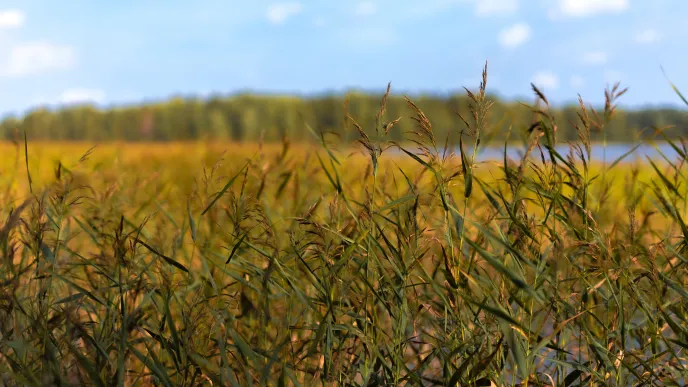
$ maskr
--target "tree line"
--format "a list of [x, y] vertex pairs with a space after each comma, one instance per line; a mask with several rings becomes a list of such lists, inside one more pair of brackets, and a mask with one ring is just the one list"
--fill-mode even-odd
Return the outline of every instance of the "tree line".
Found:
[[[176, 97], [166, 101], [122, 107], [99, 108], [91, 105], [33, 109], [22, 116], [7, 116], [0, 123], [0, 134], [6, 140], [15, 140], [25, 135], [32, 140], [87, 141], [183, 141], [203, 139], [255, 142], [261, 140], [268, 142], [280, 141], [285, 136], [292, 141], [308, 141], [314, 138], [308, 126], [317, 132], [332, 132], [346, 142], [358, 137], [358, 131], [345, 122], [345, 95], [329, 95], [313, 97], [294, 97], [239, 94], [231, 96], [217, 96], [204, 99]], [[605, 130], [608, 141], [635, 141], [643, 128], [642, 136], [655, 135], [646, 128], [672, 126], [664, 132], [673, 137], [688, 135], [688, 115], [682, 110], [666, 108], [651, 108], [618, 112]], [[464, 123], [456, 113], [468, 115], [468, 97], [458, 94], [447, 96], [423, 96], [412, 98], [431, 121], [436, 137], [443, 142], [447, 135], [454, 144]], [[533, 122], [533, 111], [524, 104], [493, 99], [494, 103], [490, 111], [490, 126], [493, 140], [504, 141], [510, 132], [510, 139], [518, 139]], [[372, 133], [382, 94], [350, 93], [348, 97], [348, 112], [366, 130]], [[412, 114], [402, 96], [390, 95], [386, 102], [387, 119], [402, 118], [388, 135], [391, 140], [403, 141], [414, 127], [414, 121], [408, 118]], [[579, 106], [572, 105], [551, 110], [557, 122], [557, 136], [559, 140], [570, 141], [578, 138], [575, 126]]]

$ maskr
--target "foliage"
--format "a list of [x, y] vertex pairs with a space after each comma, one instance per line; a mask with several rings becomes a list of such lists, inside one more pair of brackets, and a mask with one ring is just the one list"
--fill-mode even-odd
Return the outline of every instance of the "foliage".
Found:
[[[636, 164], [620, 161], [606, 164], [590, 158], [590, 134], [613, 116], [618, 87], [608, 90], [606, 110], [598, 113], [580, 104], [576, 124], [580, 139], [566, 156], [555, 151], [561, 134], [542, 93], [533, 87], [540, 103], [531, 107], [533, 122], [513, 130], [526, 132], [531, 147], [521, 160], [504, 160], [498, 164], [476, 163], [468, 149], [481, 149], [490, 133], [494, 105], [485, 93], [487, 70], [480, 88], [467, 96], [470, 103], [460, 120], [461, 145], [457, 154], [444, 146], [430, 117], [411, 99], [405, 101], [412, 117], [391, 116], [387, 94], [368, 128], [348, 114], [345, 126], [358, 135], [359, 147], [337, 147], [334, 137], [313, 131], [319, 147], [282, 145], [236, 148], [221, 156], [210, 146], [108, 146], [84, 151], [81, 157], [62, 154], [51, 177], [46, 173], [51, 150], [35, 143], [16, 143], [14, 162], [7, 156], [0, 182], [4, 221], [0, 231], [0, 371], [5, 385], [442, 385], [685, 385], [688, 309], [685, 146], [671, 141], [680, 158]], [[403, 144], [396, 143], [394, 134], [406, 119], [415, 128]], [[203, 162], [203, 174], [194, 175], [196, 162]]]
[[[214, 96], [208, 99], [176, 97], [168, 101], [120, 107], [100, 108], [88, 105], [63, 107], [58, 109], [36, 108], [20, 117], [6, 117], [0, 124], [0, 138], [7, 140], [21, 139], [25, 132], [30, 140], [97, 141], [119, 140], [134, 141], [184, 141], [204, 139], [276, 143], [287, 137], [294, 142], [308, 141], [312, 138], [304, 123], [317, 130], [337, 134], [344, 143], [355, 140], [357, 134], [343, 129], [345, 97], [328, 95], [301, 98], [244, 94], [230, 96]], [[688, 136], [688, 117], [681, 110], [665, 108], [648, 108], [616, 112], [615, 120], [608, 125], [605, 132], [609, 141], [627, 142], [654, 135], [650, 129], [661, 128], [671, 137]], [[433, 119], [435, 136], [443, 141], [448, 137], [451, 144], [458, 145], [458, 132], [452, 129], [462, 124], [455, 113], [468, 114], [470, 98], [461, 94], [446, 95], [425, 95], [414, 99], [414, 103]], [[490, 97], [493, 102], [489, 124], [492, 136], [483, 140], [504, 142], [510, 127], [524, 127], [531, 123], [531, 113], [528, 107], [516, 102], [501, 101]], [[381, 96], [369, 93], [353, 92], [347, 95], [349, 112], [359, 119], [361, 125], [366, 131], [374, 127], [374, 117]], [[558, 123], [558, 134], [561, 141], [578, 140], [575, 127], [577, 106], [564, 106], [550, 111]], [[386, 102], [388, 117], [394, 118], [405, 114], [406, 104], [402, 96], [389, 95]], [[405, 133], [414, 129], [411, 120], [401, 120], [389, 135], [389, 140], [400, 141], [407, 139]], [[602, 140], [600, 133], [595, 131], [590, 135], [593, 142]], [[511, 140], [518, 140], [521, 136], [512, 134]]]

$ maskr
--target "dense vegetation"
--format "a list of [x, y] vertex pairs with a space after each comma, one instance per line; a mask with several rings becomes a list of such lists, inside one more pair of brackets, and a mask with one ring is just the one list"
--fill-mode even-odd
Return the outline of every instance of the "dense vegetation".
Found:
[[[285, 135], [295, 142], [312, 139], [303, 122], [319, 130], [337, 133], [347, 142], [356, 134], [343, 130], [345, 98], [340, 96], [325, 96], [309, 98], [245, 95], [205, 99], [177, 98], [166, 102], [102, 110], [89, 106], [69, 107], [56, 110], [36, 109], [19, 118], [6, 118], [0, 125], [0, 136], [9, 141], [26, 132], [30, 139], [104, 141], [108, 140], [151, 141], [192, 140], [206, 138], [237, 141], [254, 141], [279, 142]], [[641, 130], [654, 127], [676, 126], [665, 132], [672, 137], [688, 136], [688, 116], [683, 111], [668, 109], [649, 109], [618, 112], [616, 118], [606, 129], [608, 141], [633, 141]], [[462, 94], [445, 97], [421, 97], [413, 100], [433, 120], [435, 136], [443, 141], [449, 134], [451, 143], [459, 141], [455, 129], [460, 123], [455, 112], [467, 114], [470, 99]], [[517, 127], [529, 126], [532, 118], [528, 108], [518, 103], [494, 101], [490, 125], [495, 140], [503, 141], [510, 126]], [[371, 129], [380, 96], [369, 94], [353, 93], [348, 96], [350, 113], [359, 118], [364, 128]], [[576, 120], [576, 105], [551, 111], [559, 123], [558, 134], [561, 141], [578, 140], [574, 124]], [[388, 117], [398, 117], [407, 114], [403, 97], [390, 96], [387, 101]], [[411, 120], [402, 120], [390, 135], [392, 140], [402, 140], [413, 127]], [[652, 136], [652, 130], [646, 130], [643, 135]], [[593, 132], [593, 140], [600, 140], [599, 136]]]
[[[477, 164], [464, 150], [483, 146], [481, 139], [491, 131], [491, 104], [482, 90], [469, 95], [469, 111], [452, 130], [463, 134], [458, 153], [443, 148], [431, 117], [409, 99], [403, 121], [389, 120], [389, 99], [382, 98], [369, 132], [359, 125], [363, 118], [347, 119], [349, 128], [360, 138], [358, 149], [327, 135], [317, 147], [247, 145], [224, 156], [211, 144], [83, 147], [69, 144], [54, 148], [20, 142], [4, 145], [0, 179], [3, 224], [0, 228], [0, 374], [5, 385], [158, 385], [171, 386], [222, 385], [529, 385], [685, 385], [688, 375], [688, 225], [687, 147], [671, 141], [680, 157], [637, 164], [619, 160], [607, 164], [590, 158], [590, 132], [605, 130], [621, 90], [608, 90], [605, 110], [596, 113], [581, 105], [575, 120], [580, 141], [565, 155], [555, 151], [560, 135], [542, 94], [535, 88], [541, 107], [530, 110], [533, 120], [520, 130], [531, 144], [523, 159]], [[412, 130], [403, 149], [391, 142], [405, 119]]]

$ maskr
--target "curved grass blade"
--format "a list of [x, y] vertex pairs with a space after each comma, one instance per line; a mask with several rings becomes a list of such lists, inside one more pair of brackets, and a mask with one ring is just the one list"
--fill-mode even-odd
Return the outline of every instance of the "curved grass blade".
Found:
[[175, 260], [160, 253], [150, 246], [141, 240], [136, 238], [136, 242], [139, 243], [145, 247], [152, 253], [163, 259], [164, 261], [173, 266], [189, 274], [189, 270], [183, 265]]
[[249, 164], [247, 163], [244, 167], [240, 168], [242, 169], [228, 181], [223, 188], [215, 197], [211, 202], [203, 211], [201, 214], [201, 216], [205, 214], [217, 201], [221, 197], [226, 193], [226, 192], [232, 185], [238, 176], [243, 172], [245, 168], [248, 168]]

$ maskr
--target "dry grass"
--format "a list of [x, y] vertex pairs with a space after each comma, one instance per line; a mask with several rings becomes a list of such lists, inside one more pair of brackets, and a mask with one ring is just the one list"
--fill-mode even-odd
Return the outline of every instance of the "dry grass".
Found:
[[[589, 158], [589, 131], [602, 129], [612, 115], [619, 88], [608, 90], [608, 105], [599, 114], [582, 105], [578, 124], [581, 140], [568, 156], [556, 153], [556, 123], [549, 117], [546, 97], [534, 88], [541, 105], [533, 107], [530, 153], [522, 159], [479, 164], [472, 156], [491, 129], [485, 125], [490, 105], [484, 94], [487, 70], [480, 91], [471, 95], [471, 116], [464, 118], [461, 150], [454, 152], [433, 136], [432, 121], [409, 99], [409, 113], [417, 124], [413, 150], [385, 140], [398, 117], [386, 117], [383, 98], [374, 137], [362, 134], [357, 148], [323, 136], [319, 148], [300, 146], [264, 147], [259, 144], [103, 144], [91, 150], [89, 144], [3, 144], [0, 183], [3, 225], [0, 231], [0, 371], [4, 385], [485, 385], [685, 385], [688, 338], [686, 188], [685, 159], [660, 162], [604, 164]], [[348, 119], [352, 130], [359, 130], [355, 118]]]

